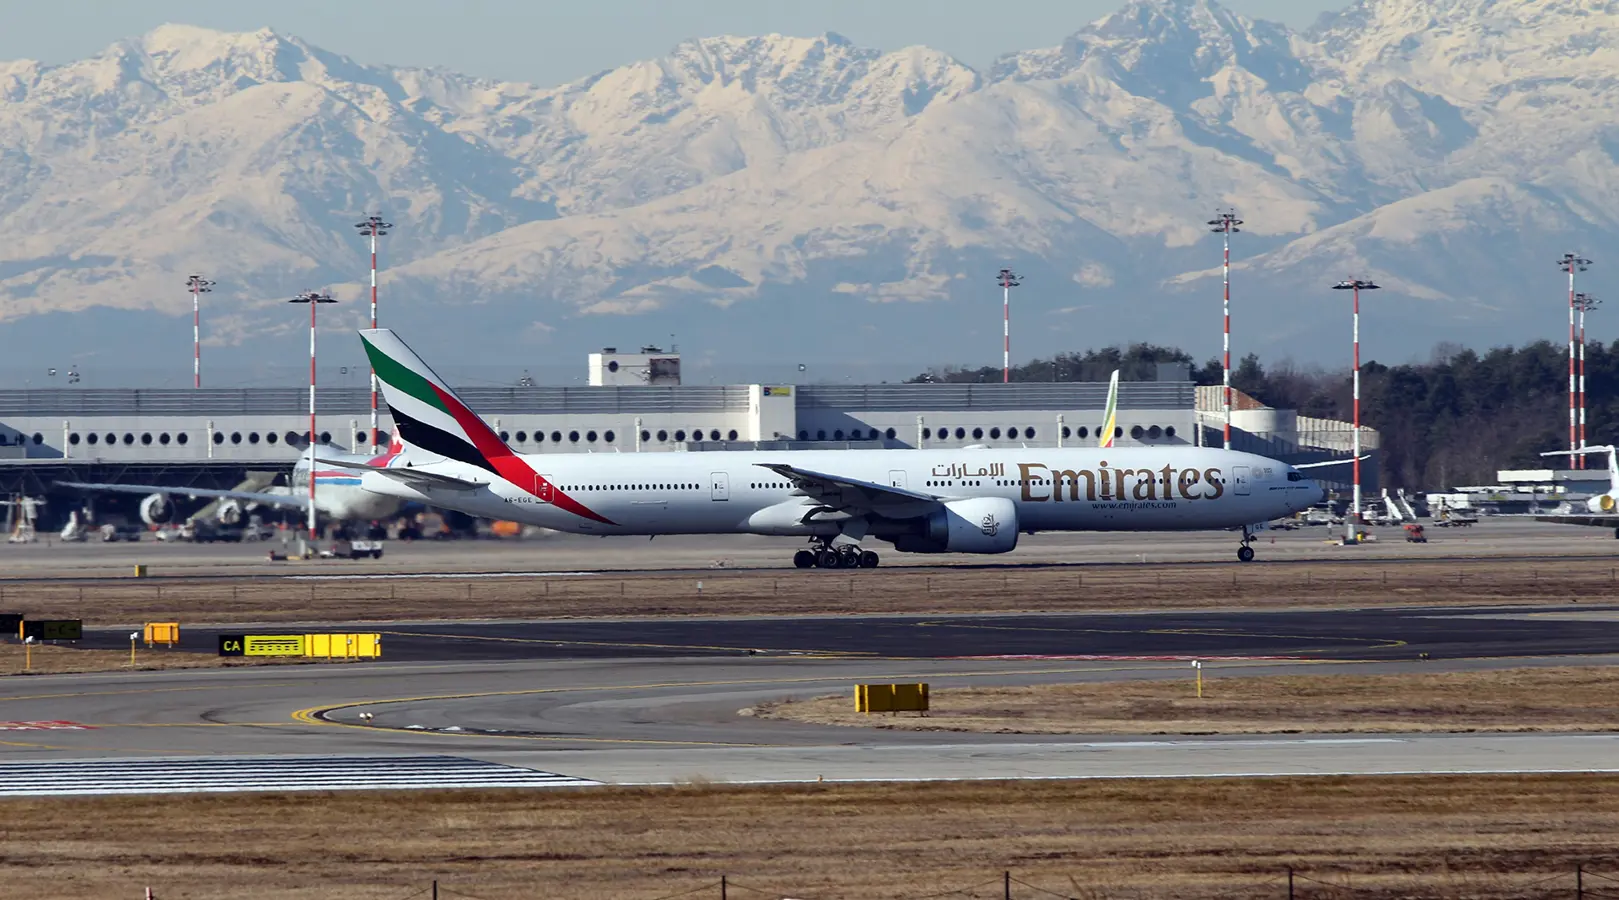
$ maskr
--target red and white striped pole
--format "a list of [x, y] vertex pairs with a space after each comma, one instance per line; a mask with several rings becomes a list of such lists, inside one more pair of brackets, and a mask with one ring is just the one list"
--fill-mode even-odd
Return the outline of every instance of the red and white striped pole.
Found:
[[[1569, 372], [1568, 389], [1569, 403], [1568, 434], [1570, 451], [1577, 451], [1577, 391], [1576, 364], [1575, 277], [1576, 271], [1585, 271], [1592, 261], [1567, 252], [1557, 263], [1568, 275], [1569, 327]], [[1578, 454], [1571, 454], [1571, 468], [1583, 468], [1583, 461]]]
[[[1579, 404], [1578, 415], [1578, 443], [1581, 448], [1588, 446], [1586, 414], [1587, 403], [1586, 382], [1586, 347], [1585, 314], [1599, 307], [1600, 301], [1593, 296], [1580, 292], [1575, 298], [1578, 314], [1578, 338], [1579, 350], [1578, 383]], [[1581, 461], [1581, 468], [1585, 467], [1583, 454], [1578, 457]]]
[[[380, 216], [372, 215], [356, 225], [360, 234], [370, 238], [371, 268], [371, 328], [375, 330], [378, 326], [377, 303], [377, 249], [378, 237], [386, 235], [393, 225], [383, 221]], [[380, 435], [378, 413], [378, 381], [373, 367], [370, 372], [370, 395], [371, 433], [370, 444], [372, 454], [380, 453], [379, 440]]]
[[1224, 325], [1223, 344], [1223, 446], [1228, 451], [1231, 447], [1231, 422], [1232, 404], [1230, 340], [1230, 234], [1240, 231], [1241, 220], [1237, 218], [1232, 209], [1217, 214], [1216, 218], [1208, 222], [1215, 232], [1222, 233], [1224, 246], [1223, 265], [1223, 283], [1224, 287], [1223, 314]]
[[317, 534], [316, 485], [315, 471], [316, 445], [318, 438], [316, 411], [316, 388], [317, 380], [316, 357], [316, 333], [317, 325], [316, 310], [318, 305], [335, 302], [330, 296], [311, 291], [301, 294], [289, 301], [293, 303], [307, 303], [310, 309], [309, 426], [308, 438], [309, 458], [307, 523], [309, 540], [316, 540]]
[[1021, 285], [1020, 277], [1008, 268], [1004, 268], [997, 274], [998, 282], [1003, 288], [1003, 383], [1009, 383], [1010, 361], [1010, 327], [1009, 300], [1011, 288]]
[[193, 327], [194, 347], [193, 371], [194, 377], [194, 389], [200, 389], [201, 385], [200, 378], [200, 293], [210, 292], [210, 288], [215, 282], [205, 280], [198, 275], [192, 274], [186, 283], [192, 295], [194, 319]]
[[1352, 514], [1350, 521], [1350, 542], [1358, 542], [1360, 534], [1362, 498], [1361, 460], [1360, 373], [1359, 320], [1359, 293], [1363, 290], [1375, 290], [1381, 287], [1372, 282], [1356, 279], [1341, 282], [1333, 289], [1353, 291], [1353, 410], [1352, 462], [1353, 472]]

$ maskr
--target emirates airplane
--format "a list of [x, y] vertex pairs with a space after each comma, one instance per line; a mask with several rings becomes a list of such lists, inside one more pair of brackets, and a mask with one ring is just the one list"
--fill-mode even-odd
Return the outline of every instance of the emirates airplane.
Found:
[[870, 568], [879, 565], [878, 553], [861, 545], [868, 538], [889, 542], [900, 552], [994, 554], [1014, 550], [1020, 534], [1047, 531], [1165, 531], [1243, 529], [1238, 559], [1252, 561], [1251, 534], [1266, 522], [1309, 508], [1320, 500], [1323, 489], [1296, 467], [1250, 453], [1192, 447], [751, 451], [683, 453], [517, 454], [389, 329], [372, 329], [359, 332], [405, 448], [381, 466], [322, 459], [321, 464], [358, 471], [365, 490], [483, 517], [515, 521], [567, 532], [602, 535], [750, 534], [805, 538], [810, 546], [793, 555], [799, 568]]

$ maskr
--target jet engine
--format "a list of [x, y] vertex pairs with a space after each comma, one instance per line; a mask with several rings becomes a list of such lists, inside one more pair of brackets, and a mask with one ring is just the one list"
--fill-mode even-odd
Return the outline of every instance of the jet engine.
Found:
[[1588, 510], [1593, 513], [1612, 514], [1619, 508], [1619, 503], [1616, 503], [1616, 497], [1612, 491], [1591, 497], [1586, 502]]
[[234, 499], [225, 499], [218, 502], [215, 517], [220, 524], [234, 526], [244, 522], [244, 510], [242, 504]]
[[989, 497], [952, 501], [923, 520], [919, 534], [902, 535], [892, 538], [896, 548], [903, 552], [928, 553], [973, 553], [988, 554], [1009, 552], [1015, 548], [1018, 538], [1018, 522], [1015, 504], [1010, 499]]
[[139, 514], [142, 521], [149, 525], [156, 526], [167, 524], [172, 521], [175, 515], [175, 507], [168, 495], [161, 493], [155, 493], [143, 498], [139, 506]]

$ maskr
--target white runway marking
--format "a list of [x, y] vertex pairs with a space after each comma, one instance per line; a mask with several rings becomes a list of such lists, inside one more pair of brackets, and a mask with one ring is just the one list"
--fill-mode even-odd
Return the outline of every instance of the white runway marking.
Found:
[[0, 796], [32, 796], [407, 789], [572, 787], [598, 785], [595, 781], [485, 761], [449, 756], [403, 756], [399, 757], [204, 757], [151, 760], [76, 760], [0, 763]]
[[363, 574], [305, 574], [284, 576], [286, 580], [357, 580], [448, 579], [543, 578], [593, 576], [602, 574], [594, 571], [564, 571], [530, 572], [514, 571], [512, 572], [471, 572], [405, 573], [401, 574], [387, 573]]

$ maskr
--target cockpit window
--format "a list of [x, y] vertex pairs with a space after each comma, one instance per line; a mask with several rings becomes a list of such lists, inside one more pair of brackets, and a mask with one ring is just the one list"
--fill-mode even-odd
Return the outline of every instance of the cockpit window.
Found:
[[1289, 471], [1287, 474], [1287, 480], [1291, 482], [1296, 482], [1304, 480], [1304, 475], [1297, 471]]

